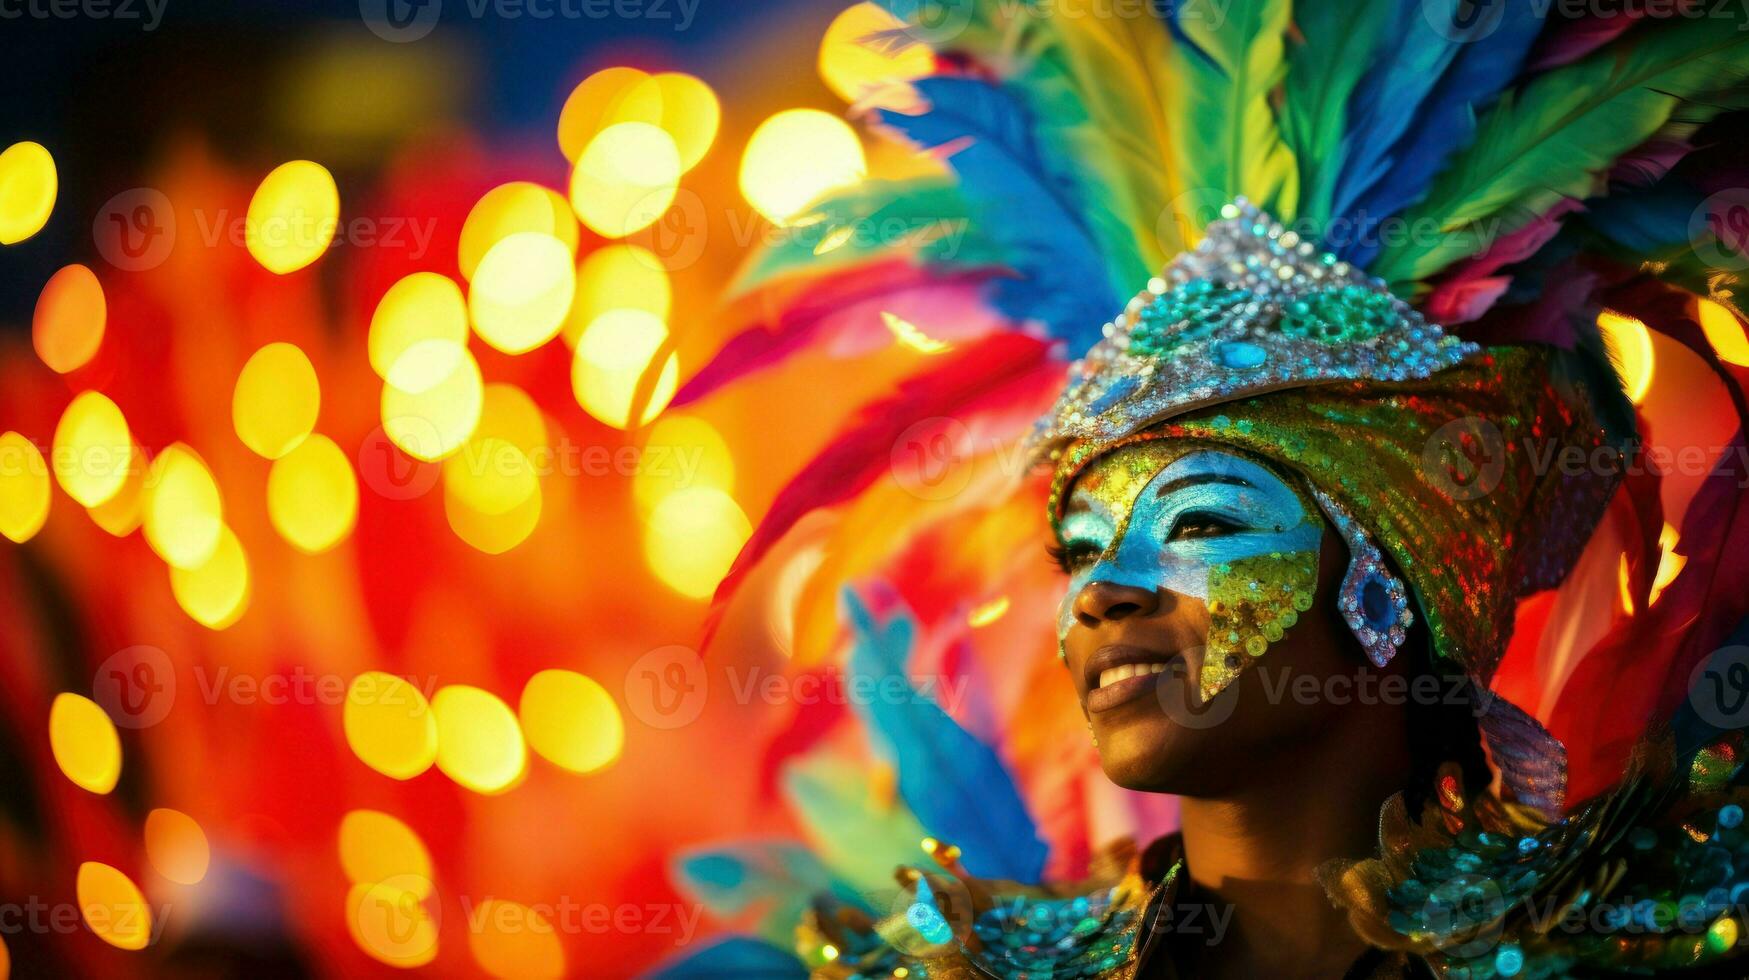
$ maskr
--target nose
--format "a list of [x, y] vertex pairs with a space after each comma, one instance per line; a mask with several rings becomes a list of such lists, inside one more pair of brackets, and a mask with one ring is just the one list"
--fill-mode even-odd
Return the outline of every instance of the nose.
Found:
[[1159, 591], [1097, 580], [1087, 583], [1077, 594], [1073, 604], [1073, 612], [1078, 622], [1084, 627], [1092, 629], [1104, 622], [1115, 622], [1126, 618], [1151, 616], [1160, 609]]

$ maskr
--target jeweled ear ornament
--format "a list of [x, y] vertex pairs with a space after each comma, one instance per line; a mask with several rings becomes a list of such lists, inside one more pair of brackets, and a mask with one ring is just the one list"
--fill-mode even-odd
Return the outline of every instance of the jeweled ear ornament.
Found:
[[1381, 551], [1364, 528], [1327, 494], [1315, 489], [1312, 493], [1347, 545], [1352, 560], [1338, 591], [1338, 608], [1371, 662], [1381, 668], [1389, 663], [1405, 640], [1407, 630], [1414, 622], [1405, 585], [1389, 568]]

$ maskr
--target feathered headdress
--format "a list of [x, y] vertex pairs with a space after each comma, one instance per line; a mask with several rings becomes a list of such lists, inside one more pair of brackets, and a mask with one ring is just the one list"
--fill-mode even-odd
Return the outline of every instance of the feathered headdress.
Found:
[[[858, 106], [874, 130], [942, 160], [948, 174], [868, 183], [814, 204], [788, 241], [753, 258], [729, 310], [751, 321], [675, 398], [682, 404], [851, 332], [947, 338], [887, 400], [869, 406], [780, 492], [720, 590], [721, 604], [805, 514], [827, 507], [849, 513], [808, 591], [829, 608], [839, 584], [980, 532], [1018, 486], [1017, 447], [1029, 443], [1051, 462], [1056, 497], [1090, 459], [1161, 425], [1280, 460], [1351, 512], [1407, 578], [1443, 659], [1501, 697], [1489, 746], [1511, 797], [1550, 818], [1630, 822], [1694, 769], [1693, 793], [1722, 793], [1738, 773], [1742, 721], [1695, 709], [1688, 682], [1749, 615], [1744, 376], [1711, 342], [1743, 345], [1735, 288], [1748, 259], [1727, 232], [1731, 188], [1743, 185], [1740, 105], [1749, 47], [1743, 12], [1680, 3], [1668, 15], [1560, 16], [1527, 1], [1475, 7], [1456, 0], [1355, 3], [1261, 0], [1090, 8], [1025, 2], [951, 4], [945, 21], [919, 0], [885, 0], [899, 27], [864, 39], [871, 47], [929, 46], [935, 71]], [[974, 492], [893, 494], [911, 475], [898, 447], [920, 435], [975, 474]], [[1698, 413], [1729, 421], [1698, 479], [1673, 474], [1648, 451]], [[1359, 916], [1389, 917], [1384, 893], [1431, 872], [1409, 864], [1361, 868], [1339, 888]], [[843, 232], [887, 217], [959, 223], [963, 235], [871, 243]], [[1625, 339], [1670, 361], [1674, 396], [1611, 348]], [[1366, 934], [1421, 950], [1439, 937], [1398, 917]], [[1595, 857], [1596, 823], [1551, 848]], [[990, 560], [984, 579], [1012, 583], [1002, 560]], [[1025, 535], [981, 537], [1018, 548]], [[1048, 602], [1032, 613], [1047, 636]], [[1056, 402], [1037, 430], [1026, 421]]]

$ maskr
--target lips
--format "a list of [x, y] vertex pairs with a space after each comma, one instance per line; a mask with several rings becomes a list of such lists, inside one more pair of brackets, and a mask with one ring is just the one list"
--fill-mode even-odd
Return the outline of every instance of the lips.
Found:
[[1153, 693], [1161, 677], [1169, 673], [1173, 661], [1181, 659], [1181, 655], [1127, 645], [1109, 645], [1099, 649], [1089, 658], [1085, 668], [1086, 689], [1085, 706], [1089, 714], [1105, 711]]

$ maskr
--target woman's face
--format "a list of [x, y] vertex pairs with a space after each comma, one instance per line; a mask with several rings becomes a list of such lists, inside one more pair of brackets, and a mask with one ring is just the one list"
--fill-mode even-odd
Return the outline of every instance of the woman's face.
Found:
[[1346, 564], [1345, 548], [1314, 502], [1301, 488], [1252, 458], [1199, 443], [1160, 440], [1123, 447], [1094, 462], [1075, 480], [1060, 529], [1061, 560], [1071, 580], [1058, 619], [1062, 652], [1110, 778], [1128, 788], [1193, 795], [1218, 795], [1255, 768], [1256, 753], [1276, 751], [1313, 736], [1336, 705], [1301, 678], [1324, 680], [1371, 671], [1335, 607], [1334, 593]]

